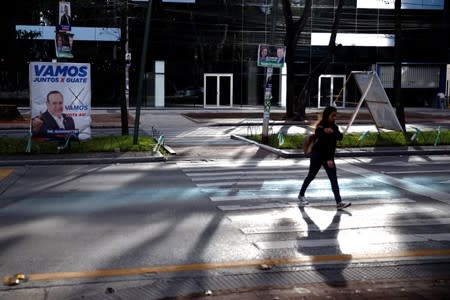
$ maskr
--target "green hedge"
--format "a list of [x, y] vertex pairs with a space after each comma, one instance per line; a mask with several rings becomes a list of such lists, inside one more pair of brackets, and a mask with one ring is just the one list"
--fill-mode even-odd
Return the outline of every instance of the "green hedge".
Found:
[[[428, 146], [436, 144], [439, 145], [450, 145], [450, 130], [441, 130], [438, 140], [438, 130], [415, 133], [417, 132], [408, 132], [404, 133], [400, 132], [380, 132], [351, 133], [345, 135], [342, 141], [338, 142], [337, 147], [342, 148], [378, 147], [412, 146]], [[269, 145], [275, 148], [284, 149], [301, 149], [304, 141], [305, 135], [300, 134], [290, 135], [285, 135], [276, 134], [268, 136]], [[246, 138], [261, 143], [261, 135], [253, 135]], [[412, 138], [415, 134], [416, 138]]]

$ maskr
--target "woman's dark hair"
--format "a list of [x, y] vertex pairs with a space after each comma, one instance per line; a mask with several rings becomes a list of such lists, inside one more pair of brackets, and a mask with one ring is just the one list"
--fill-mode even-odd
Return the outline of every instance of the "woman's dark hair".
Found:
[[337, 112], [337, 111], [336, 107], [330, 106], [329, 106], [325, 108], [322, 115], [322, 120], [328, 121], [326, 120], [328, 120], [330, 115], [332, 114], [330, 113], [336, 112]]
[[329, 117], [333, 112], [337, 112], [337, 111], [336, 107], [331, 106], [327, 106], [324, 110], [322, 114], [322, 116], [319, 120], [317, 124], [318, 125], [327, 125], [328, 123]]

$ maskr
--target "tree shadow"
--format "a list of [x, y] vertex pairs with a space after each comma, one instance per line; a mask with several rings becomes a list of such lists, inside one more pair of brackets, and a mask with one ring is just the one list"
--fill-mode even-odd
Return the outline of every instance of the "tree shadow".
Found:
[[[313, 267], [318, 274], [324, 279], [324, 282], [330, 286], [339, 287], [343, 287], [347, 286], [347, 281], [344, 275], [344, 271], [351, 261], [352, 255], [342, 253], [338, 239], [339, 227], [342, 215], [352, 215], [346, 211], [336, 211], [331, 222], [326, 228], [322, 230], [307, 213], [304, 207], [299, 208], [303, 219], [307, 224], [307, 235], [299, 239], [298, 244], [298, 252], [313, 258]], [[327, 247], [332, 248], [333, 254], [321, 254], [322, 250], [318, 250], [318, 246], [322, 249], [321, 242], [328, 243]]]

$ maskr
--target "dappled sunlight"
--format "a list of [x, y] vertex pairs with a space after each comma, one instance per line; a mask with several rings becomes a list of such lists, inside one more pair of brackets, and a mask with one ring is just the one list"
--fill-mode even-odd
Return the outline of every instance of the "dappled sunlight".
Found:
[[374, 158], [362, 157], [356, 157], [354, 158], [336, 158], [335, 161], [338, 167], [339, 167], [339, 164], [345, 164], [352, 163], [359, 164], [357, 163], [366, 164], [373, 162]]
[[65, 228], [65, 225], [67, 225], [67, 221], [62, 217], [45, 217], [34, 220], [7, 225], [1, 225], [1, 239], [6, 239], [11, 238], [17, 236], [38, 235], [42, 235], [46, 236], [50, 232], [60, 229]]
[[283, 177], [283, 175], [288, 174], [295, 174], [300, 172], [297, 170], [270, 170], [262, 171], [257, 169], [251, 170], [245, 169], [241, 170], [234, 168], [233, 171], [228, 171], [225, 173], [223, 169], [216, 172], [212, 170], [206, 172], [186, 173], [194, 179], [199, 178], [202, 180], [209, 178], [215, 179], [218, 178], [222, 179], [227, 178], [234, 178], [237, 176], [243, 176], [247, 177], [250, 175], [258, 175], [258, 179], [265, 175], [279, 176]]
[[[309, 159], [279, 159], [275, 160], [271, 159], [267, 160], [261, 159], [254, 160], [256, 159], [234, 159], [231, 161], [228, 159], [220, 160], [218, 159], [214, 160], [214, 168], [227, 168], [234, 169], [238, 167], [247, 167], [251, 166], [258, 167], [281, 167], [285, 166], [287, 167], [298, 166], [307, 168], [309, 164]], [[208, 169], [208, 166], [205, 166], [205, 161], [192, 161], [188, 162], [177, 163], [181, 166], [191, 168], [197, 168]]]
[[[357, 133], [362, 133], [367, 131], [372, 132], [376, 132], [378, 131], [376, 125], [364, 125], [358, 124], [357, 126], [353, 125], [349, 128], [348, 132]], [[348, 124], [346, 125], [340, 125], [338, 126], [342, 129], [343, 127], [345, 131], [346, 128], [347, 130]]]
[[259, 167], [277, 167], [290, 166], [288, 167], [297, 166], [302, 167], [308, 169], [309, 163], [309, 159], [305, 159], [295, 160], [290, 159], [286, 160], [275, 160], [277, 161], [271, 160], [262, 160], [258, 162], [256, 166]]
[[[102, 191], [101, 193], [93, 192], [77, 192], [67, 193], [60, 195], [48, 195], [29, 197], [24, 199], [19, 202], [13, 203], [2, 209], [2, 213], [24, 215], [25, 213], [29, 215], [52, 214], [56, 213], [61, 214], [87, 213], [102, 212], [106, 210], [121, 209], [127, 209], [131, 201], [135, 205], [146, 205], [160, 203], [167, 203], [167, 199], [173, 198], [173, 195], [183, 194], [186, 199], [191, 200], [199, 195], [199, 190], [194, 187], [189, 188], [183, 187], [173, 187], [169, 189], [155, 189], [150, 186], [147, 188], [132, 188], [122, 189], [118, 191]], [[28, 207], [33, 207], [32, 211]]]
[[[159, 218], [157, 222], [153, 222], [147, 226], [141, 226], [134, 224], [127, 226], [122, 225], [120, 230], [115, 231], [108, 230], [108, 226], [104, 227], [105, 236], [94, 243], [87, 246], [93, 250], [97, 248], [106, 253], [104, 260], [105, 263], [114, 258], [138, 251], [148, 252], [151, 256], [163, 256], [170, 258], [169, 253], [162, 251], [163, 245], [171, 241], [179, 245], [183, 245], [183, 249], [196, 249], [198, 256], [203, 248], [208, 248], [208, 244], [216, 239], [210, 227], [212, 223], [215, 227], [220, 225], [221, 217], [218, 221], [214, 214], [207, 215], [199, 213], [191, 213], [178, 220], [173, 218]], [[195, 246], [197, 240], [202, 240], [204, 244]], [[208, 233], [206, 241], [202, 237], [204, 232]], [[181, 234], [182, 230], [190, 233], [188, 234]], [[158, 250], [155, 254], [151, 251], [156, 249]], [[178, 251], [166, 249], [174, 253]]]
[[426, 156], [415, 156], [411, 155], [407, 157], [404, 157], [408, 160], [406, 161], [413, 163], [431, 163], [429, 162], [441, 164], [446, 161], [450, 161], [450, 156], [441, 155], [439, 156], [432, 156], [434, 155]]
[[337, 240], [343, 253], [350, 253], [354, 254], [359, 253], [375, 253], [380, 251], [380, 247], [384, 244], [397, 244], [402, 241], [399, 240], [399, 236], [395, 234], [392, 234], [383, 229], [382, 230], [378, 229], [374, 230], [368, 229], [363, 230], [365, 231], [355, 230], [340, 230], [337, 237]]
[[[368, 189], [364, 190], [356, 189], [350, 189], [346, 187], [345, 189], [341, 187], [340, 193], [342, 197], [348, 199], [352, 199], [360, 197], [391, 197], [391, 192], [383, 190], [377, 191], [375, 196], [373, 191]], [[316, 191], [311, 185], [305, 195], [309, 198], [309, 197], [328, 200], [335, 201], [328, 198], [334, 197], [332, 191], [326, 189], [329, 187], [327, 185], [326, 188], [317, 189]]]
[[369, 157], [356, 157], [352, 158], [336, 158], [335, 161], [338, 173], [340, 171], [340, 167], [350, 164], [360, 165], [364, 165], [373, 163], [375, 160], [375, 158]]
[[130, 183], [146, 175], [142, 173], [134, 171], [135, 172], [129, 172], [125, 174], [121, 172], [117, 172], [117, 174], [111, 175], [108, 176], [109, 182], [105, 182], [105, 175], [102, 173], [92, 174], [77, 181], [77, 183], [83, 186], [83, 191], [88, 192], [104, 192], [109, 191], [112, 189], [120, 189], [120, 186], [126, 186]]
[[[107, 191], [111, 190], [111, 185], [113, 185], [115, 189], [121, 189], [122, 186], [128, 186], [129, 184], [138, 180], [155, 174], [155, 166], [159, 167], [163, 171], [177, 168], [173, 165], [161, 164], [154, 165], [150, 164], [132, 164], [133, 171], [130, 173], [130, 165], [112, 165], [103, 169], [101, 173], [90, 174], [77, 181], [82, 184], [84, 191], [100, 191], [104, 190]], [[105, 175], [110, 179], [108, 184], [104, 179]]]
[[[28, 188], [38, 189], [44, 192], [61, 193], [68, 193], [76, 191], [91, 192], [111, 191], [112, 188], [119, 189], [137, 180], [145, 178], [155, 173], [155, 166], [159, 166], [163, 170], [173, 169], [177, 166], [152, 163], [151, 164], [127, 165], [104, 165], [89, 167], [87, 168], [74, 165], [66, 166], [53, 166], [53, 172], [49, 173], [47, 167], [36, 166], [31, 169], [27, 170], [27, 175], [32, 176], [36, 173], [42, 175], [37, 177], [34, 181], [28, 184]], [[65, 175], [63, 178], [59, 175], [62, 169]], [[131, 173], [129, 167], [132, 166], [133, 170]], [[105, 181], [105, 177], [108, 177], [108, 181]]]
[[238, 213], [234, 214], [231, 212], [227, 212], [227, 217], [233, 222], [248, 222], [253, 224], [270, 222], [271, 224], [274, 220], [285, 219], [290, 219], [297, 220], [301, 219], [301, 215], [297, 207], [296, 206], [281, 208], [274, 210], [258, 210], [250, 211], [245, 214], [240, 214]]
[[[33, 176], [34, 180], [31, 182], [27, 183], [27, 189], [23, 189], [19, 184], [18, 188], [19, 192], [25, 192], [29, 189], [44, 191], [53, 191], [66, 190], [64, 185], [74, 183], [78, 179], [96, 172], [100, 172], [107, 167], [105, 166], [97, 166], [89, 167], [86, 171], [86, 168], [77, 166], [52, 166], [52, 172], [48, 172], [48, 167], [44, 166], [35, 166], [31, 168], [25, 168], [24, 173], [28, 176]], [[65, 170], [64, 171], [65, 176], [59, 176], [61, 170]], [[13, 187], [14, 189], [17, 187]]]
[[[413, 193], [434, 199], [445, 203], [450, 204], [450, 196], [446, 191], [437, 190], [432, 187], [422, 184], [418, 184], [402, 178], [397, 178], [397, 177], [388, 175], [384, 172], [373, 171], [367, 168], [360, 167], [355, 164], [351, 164], [352, 159], [345, 159], [350, 164], [341, 165], [340, 168], [345, 171], [354, 174], [364, 177], [369, 180], [375, 183], [376, 182], [385, 184], [395, 188], [396, 189], [401, 189]], [[418, 175], [420, 173], [420, 169], [416, 169]], [[428, 170], [427, 173], [433, 172], [433, 170]]]

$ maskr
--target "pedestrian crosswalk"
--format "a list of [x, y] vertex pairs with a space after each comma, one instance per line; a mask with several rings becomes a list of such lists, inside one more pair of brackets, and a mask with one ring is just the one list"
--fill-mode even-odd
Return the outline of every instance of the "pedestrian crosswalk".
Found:
[[[236, 132], [240, 128], [230, 127], [224, 126], [219, 128], [206, 126], [204, 127], [197, 127], [188, 128], [168, 127], [158, 128], [159, 132], [164, 135], [166, 143], [172, 147], [174, 146], [195, 145], [219, 145], [224, 144], [228, 145], [239, 144], [243, 143], [240, 141], [231, 139], [230, 136]], [[151, 134], [150, 132], [147, 134]]]
[[296, 251], [301, 254], [300, 249], [320, 248], [317, 253], [338, 255], [344, 249], [352, 253], [376, 251], [399, 250], [416, 245], [435, 248], [440, 243], [450, 243], [450, 219], [447, 212], [418, 202], [398, 186], [386, 184], [387, 178], [380, 179], [383, 174], [368, 176], [362, 167], [352, 165], [344, 160], [338, 163], [339, 182], [343, 199], [352, 202], [352, 206], [344, 212], [336, 212], [334, 199], [326, 173], [321, 170], [309, 188], [306, 195], [310, 203], [306, 208], [298, 208], [297, 197], [300, 186], [307, 173], [308, 161], [299, 160], [234, 161], [230, 160], [214, 161], [177, 162], [177, 164], [198, 188], [207, 196], [235, 227], [239, 229], [256, 248], [262, 251]]

